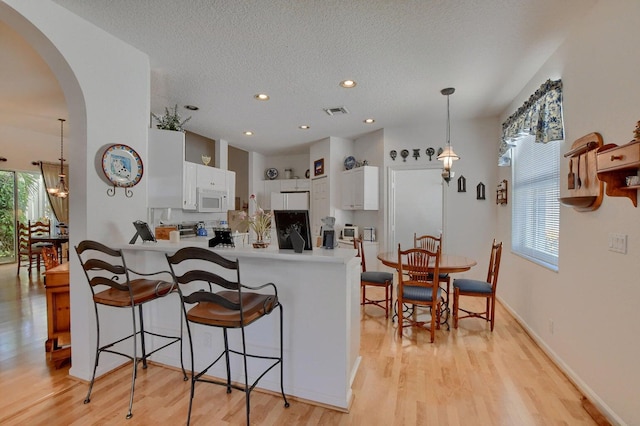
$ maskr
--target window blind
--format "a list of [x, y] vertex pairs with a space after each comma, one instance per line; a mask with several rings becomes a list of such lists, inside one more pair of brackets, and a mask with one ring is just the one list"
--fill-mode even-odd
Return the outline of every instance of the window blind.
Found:
[[513, 160], [512, 169], [513, 190], [512, 195], [512, 249], [515, 253], [557, 271], [558, 264], [559, 242], [559, 222], [560, 204], [558, 200], [560, 193], [559, 181], [560, 163], [560, 143], [535, 143], [535, 136], [529, 135], [518, 139], [512, 151]]

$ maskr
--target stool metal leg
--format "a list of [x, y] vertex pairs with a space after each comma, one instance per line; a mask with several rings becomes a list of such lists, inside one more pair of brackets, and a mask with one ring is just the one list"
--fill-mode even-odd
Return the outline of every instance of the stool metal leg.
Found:
[[95, 376], [99, 360], [100, 350], [100, 327], [98, 313], [97, 309], [97, 305], [94, 303], [95, 316], [96, 320], [96, 348], [95, 359], [92, 377], [89, 386], [88, 392], [85, 398], [84, 403], [85, 404], [89, 403], [93, 385], [95, 381]]
[[290, 405], [287, 399], [284, 391], [283, 378], [284, 374], [283, 349], [283, 308], [281, 304], [279, 304], [280, 312], [280, 372], [281, 392], [285, 403], [284, 405], [287, 409]]

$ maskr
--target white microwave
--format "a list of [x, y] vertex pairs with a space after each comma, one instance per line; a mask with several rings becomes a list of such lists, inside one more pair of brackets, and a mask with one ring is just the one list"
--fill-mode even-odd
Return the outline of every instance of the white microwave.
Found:
[[352, 240], [359, 237], [359, 231], [357, 226], [347, 225], [345, 225], [342, 230], [341, 238], [347, 240]]
[[222, 212], [226, 213], [228, 209], [227, 198], [227, 193], [224, 191], [214, 190], [202, 188], [197, 188], [197, 206], [196, 208], [198, 212], [207, 212], [211, 213]]

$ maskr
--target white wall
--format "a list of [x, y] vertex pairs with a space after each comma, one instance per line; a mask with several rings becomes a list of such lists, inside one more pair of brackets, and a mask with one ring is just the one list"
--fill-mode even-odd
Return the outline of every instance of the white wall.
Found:
[[[640, 425], [640, 409], [638, 405], [640, 374], [638, 359], [640, 352], [640, 313], [637, 306], [640, 299], [640, 287], [638, 281], [640, 250], [640, 210], [634, 207], [628, 198], [605, 197], [602, 206], [594, 212], [577, 212], [569, 207], [562, 207], [560, 219], [560, 250], [559, 273], [554, 273], [514, 255], [510, 252], [510, 209], [498, 209], [499, 233], [505, 243], [498, 295], [526, 325], [539, 342], [579, 386], [614, 423]], [[640, 116], [639, 48], [640, 32], [640, 2], [633, 0], [601, 0], [574, 30], [567, 40], [545, 65], [532, 79], [504, 114], [503, 120], [514, 111], [547, 79], [562, 78], [565, 136], [562, 152], [566, 152], [576, 139], [591, 132], [599, 132], [607, 143], [625, 144], [633, 138], [633, 131]], [[628, 234], [628, 251], [625, 255], [609, 252], [607, 246], [609, 233]], [[499, 175], [511, 181], [509, 168], [501, 168]], [[561, 177], [568, 174], [568, 162], [562, 161]], [[548, 325], [553, 320], [553, 333]]]
[[[277, 179], [285, 179], [285, 169], [292, 169], [292, 178], [296, 177], [304, 180], [306, 170], [311, 168], [309, 166], [309, 154], [296, 154], [294, 155], [289, 155], [267, 156], [265, 159], [267, 168], [275, 167], [278, 171], [278, 175]], [[263, 170], [263, 179], [267, 179], [266, 178]], [[310, 169], [311, 176], [313, 175]]]
[[[485, 280], [491, 243], [497, 232], [495, 222], [496, 213], [499, 208], [495, 203], [495, 192], [498, 182], [498, 177], [496, 169], [499, 134], [498, 119], [456, 120], [452, 101], [451, 143], [454, 150], [461, 158], [453, 164], [454, 177], [448, 185], [444, 184], [444, 194], [443, 207], [445, 248], [447, 252], [468, 256], [477, 260], [478, 265], [463, 275]], [[443, 117], [441, 121], [429, 120], [420, 125], [397, 128], [384, 128], [384, 180], [380, 180], [384, 190], [384, 209], [381, 204], [380, 214], [388, 211], [388, 175], [387, 168], [408, 168], [413, 167], [442, 168], [442, 162], [438, 161], [435, 154], [430, 162], [425, 152], [428, 147], [433, 147], [436, 151], [446, 144], [446, 108], [443, 104]], [[486, 187], [486, 200], [476, 200], [476, 185], [482, 181]], [[461, 175], [465, 175], [467, 191], [463, 193], [457, 193], [457, 180]], [[400, 155], [401, 149], [409, 149], [410, 155], [404, 162]], [[394, 250], [385, 238], [381, 250]], [[417, 160], [412, 157], [414, 147], [420, 150], [420, 156]], [[390, 150], [396, 150], [398, 155], [394, 161], [389, 154]], [[384, 229], [388, 227], [387, 218], [389, 214], [384, 214]], [[416, 200], [416, 202], [428, 202], [428, 200]]]
[[[146, 158], [150, 84], [148, 57], [48, 0], [25, 2], [18, 0], [6, 0], [0, 3], [0, 19], [12, 27], [34, 47], [47, 63], [57, 78], [66, 98], [69, 112], [68, 126], [72, 129], [64, 151], [70, 163], [69, 183], [70, 189], [70, 241], [72, 246], [86, 238], [99, 240], [110, 244], [130, 239], [133, 229], [131, 224], [134, 220], [146, 218], [146, 179], [132, 189], [134, 196], [127, 199], [120, 188], [114, 197], [108, 197], [102, 170], [95, 167], [106, 146], [117, 142], [129, 145], [139, 153], [144, 162]], [[84, 276], [74, 255], [71, 255], [71, 305], [73, 345], [73, 362], [70, 374], [87, 380], [91, 375], [95, 336], [93, 307], [87, 303], [91, 296]], [[101, 371], [120, 361], [107, 357]], [[130, 327], [130, 320], [122, 321], [122, 327]]]

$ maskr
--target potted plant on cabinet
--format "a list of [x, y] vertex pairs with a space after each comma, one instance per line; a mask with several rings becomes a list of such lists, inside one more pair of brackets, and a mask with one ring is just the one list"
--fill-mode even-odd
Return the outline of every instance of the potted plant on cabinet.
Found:
[[176, 104], [172, 110], [166, 107], [165, 108], [165, 114], [161, 116], [151, 113], [152, 117], [158, 122], [157, 127], [158, 129], [169, 130], [184, 132], [184, 124], [189, 121], [192, 117], [189, 117], [183, 120], [177, 111], [178, 105]]

